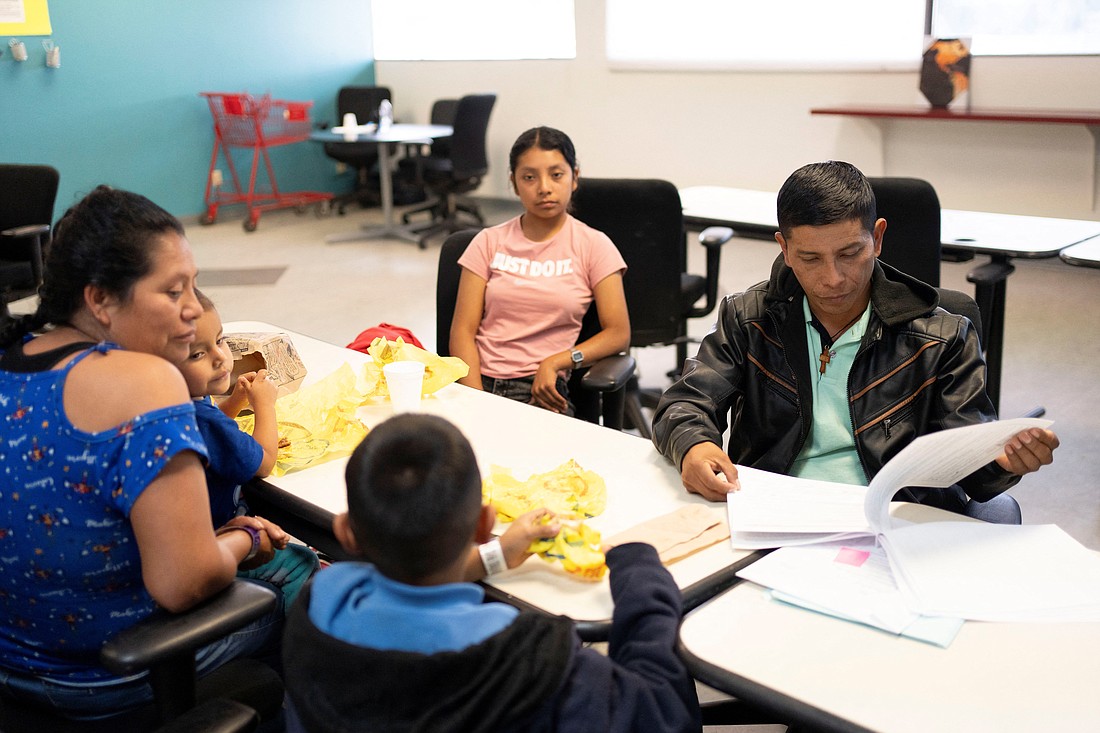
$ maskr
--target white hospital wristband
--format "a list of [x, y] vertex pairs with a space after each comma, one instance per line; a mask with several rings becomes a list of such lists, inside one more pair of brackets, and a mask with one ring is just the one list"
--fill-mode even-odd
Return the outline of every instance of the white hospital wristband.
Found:
[[487, 576], [491, 576], [499, 573], [507, 569], [507, 564], [504, 553], [498, 538], [494, 538], [488, 542], [479, 545], [479, 553]]

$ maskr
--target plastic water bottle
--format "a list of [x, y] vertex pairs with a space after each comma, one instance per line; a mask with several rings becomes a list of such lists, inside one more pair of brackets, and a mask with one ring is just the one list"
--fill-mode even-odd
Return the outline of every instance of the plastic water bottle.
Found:
[[379, 119], [378, 124], [379, 130], [384, 130], [389, 128], [393, 121], [393, 112], [392, 103], [387, 99], [383, 99], [379, 106]]

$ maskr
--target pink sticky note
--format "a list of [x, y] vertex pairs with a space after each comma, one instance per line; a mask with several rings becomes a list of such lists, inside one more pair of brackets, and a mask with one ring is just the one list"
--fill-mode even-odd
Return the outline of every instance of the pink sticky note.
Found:
[[836, 557], [834, 558], [834, 562], [851, 565], [859, 568], [869, 557], [870, 553], [864, 550], [859, 550], [848, 547], [842, 547], [838, 552]]

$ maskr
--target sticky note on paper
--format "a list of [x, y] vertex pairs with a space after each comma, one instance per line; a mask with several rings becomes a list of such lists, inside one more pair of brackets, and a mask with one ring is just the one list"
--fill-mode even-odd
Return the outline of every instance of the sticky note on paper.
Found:
[[835, 562], [850, 565], [856, 567], [862, 566], [870, 556], [870, 552], [865, 550], [861, 550], [848, 547], [841, 547], [833, 561]]

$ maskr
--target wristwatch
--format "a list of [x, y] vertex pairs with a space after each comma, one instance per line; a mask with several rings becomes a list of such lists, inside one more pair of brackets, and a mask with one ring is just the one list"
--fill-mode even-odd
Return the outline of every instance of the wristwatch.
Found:
[[220, 528], [216, 531], [216, 535], [221, 535], [231, 531], [238, 530], [245, 531], [250, 535], [252, 542], [252, 546], [249, 552], [240, 562], [243, 563], [254, 558], [261, 549], [261, 536], [260, 531], [251, 526], [245, 525], [228, 525]]
[[574, 370], [575, 369], [580, 367], [584, 360], [583, 353], [579, 350], [574, 349], [571, 353], [571, 359]]

